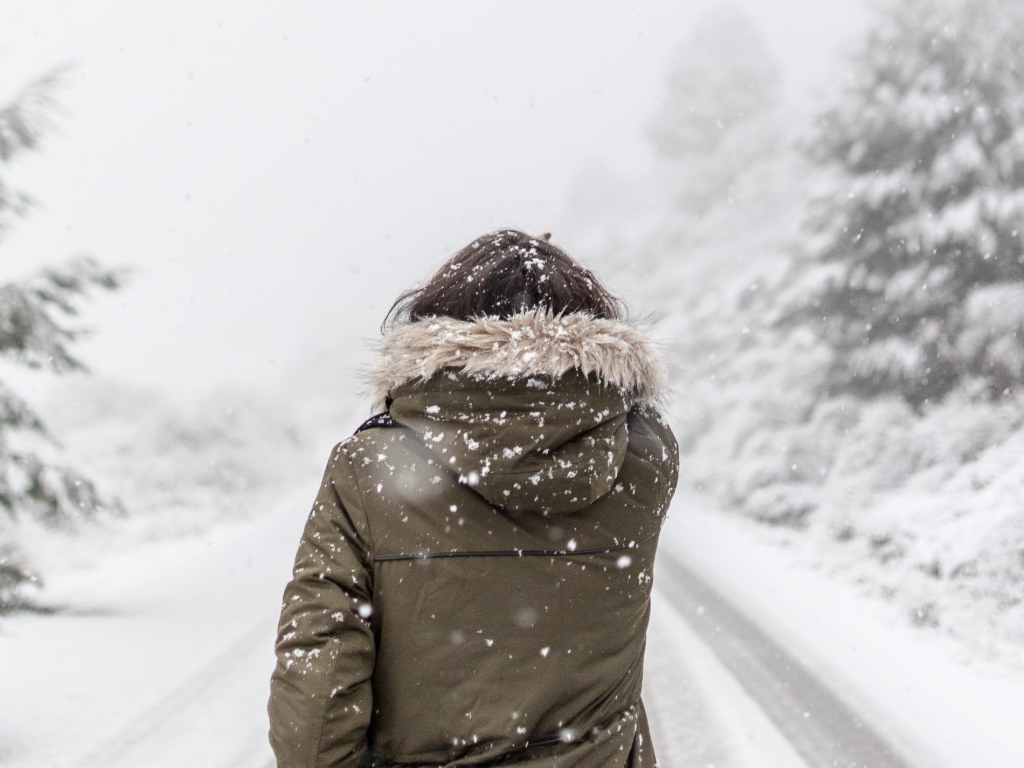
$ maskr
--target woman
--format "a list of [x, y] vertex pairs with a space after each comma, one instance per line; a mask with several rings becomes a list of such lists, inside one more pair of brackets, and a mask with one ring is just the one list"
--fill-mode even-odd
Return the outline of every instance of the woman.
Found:
[[663, 379], [654, 347], [643, 327], [622, 318], [621, 304], [583, 267], [543, 237], [502, 229], [464, 247], [421, 288], [405, 293], [392, 309], [371, 384], [383, 411], [334, 448], [305, 530], [284, 600], [269, 707], [271, 741], [281, 768], [372, 766], [532, 766], [536, 768], [649, 768], [656, 764], [640, 694], [652, 572], [659, 529], [677, 482], [678, 454], [675, 439], [656, 409]]

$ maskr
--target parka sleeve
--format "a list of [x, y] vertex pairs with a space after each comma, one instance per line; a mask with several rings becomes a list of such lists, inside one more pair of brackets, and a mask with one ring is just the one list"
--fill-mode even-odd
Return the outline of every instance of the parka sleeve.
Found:
[[368, 763], [369, 749], [367, 738], [372, 708], [371, 680], [375, 663], [376, 647], [369, 619], [372, 608], [372, 555], [368, 525], [352, 467], [342, 442], [335, 446], [301, 539], [291, 579], [285, 590], [276, 646], [277, 663], [272, 677], [269, 703], [270, 739], [279, 768], [348, 768]]

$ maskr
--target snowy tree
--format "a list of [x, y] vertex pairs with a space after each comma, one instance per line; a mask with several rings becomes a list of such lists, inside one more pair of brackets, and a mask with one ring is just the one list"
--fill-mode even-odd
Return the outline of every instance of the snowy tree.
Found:
[[834, 173], [831, 193], [822, 199], [810, 217], [808, 244], [811, 265], [794, 274], [786, 292], [784, 320], [812, 325], [837, 354], [829, 380], [832, 391], [868, 396], [895, 392], [915, 406], [940, 399], [958, 385], [976, 394], [1002, 397], [1024, 384], [1024, 6], [1015, 0], [900, 0], [885, 7], [854, 63], [849, 85], [839, 102], [823, 115], [810, 151], [812, 158]]
[[780, 105], [782, 78], [778, 63], [765, 44], [757, 27], [739, 10], [730, 6], [721, 6], [699, 18], [686, 40], [679, 46], [670, 66], [663, 96], [658, 110], [648, 126], [648, 135], [657, 154], [677, 181], [677, 201], [685, 212], [703, 214], [715, 203], [725, 197], [736, 176], [764, 157], [776, 141], [779, 126], [762, 119]]
[[[68, 348], [81, 334], [82, 330], [67, 327], [62, 321], [62, 315], [74, 315], [77, 310], [76, 301], [91, 287], [114, 289], [120, 285], [121, 276], [96, 264], [92, 259], [80, 259], [60, 268], [47, 269], [27, 280], [0, 285], [0, 356], [32, 368], [45, 368], [58, 373], [86, 369]], [[87, 516], [103, 506], [92, 483], [71, 468], [51, 465], [34, 452], [14, 449], [9, 439], [11, 432], [26, 431], [52, 439], [39, 415], [24, 401], [0, 381], [0, 507], [11, 517], [26, 513], [47, 522], [58, 523]]]
[[[50, 124], [50, 113], [55, 105], [53, 93], [60, 80], [63, 70], [56, 70], [33, 81], [10, 103], [0, 108], [0, 165], [6, 165], [14, 158], [25, 151], [35, 149]], [[12, 188], [0, 174], [0, 234], [8, 227], [12, 218], [25, 215], [33, 202], [29, 196]]]
[[[91, 258], [79, 258], [61, 267], [47, 268], [24, 279], [0, 285], [0, 357], [19, 365], [60, 373], [86, 370], [82, 362], [72, 354], [71, 348], [84, 330], [69, 326], [67, 320], [77, 314], [80, 299], [92, 289], [117, 290], [125, 277], [121, 271], [104, 268]], [[118, 509], [117, 501], [104, 503], [92, 482], [74, 469], [47, 461], [38, 451], [20, 447], [14, 438], [27, 433], [55, 442], [38, 414], [18, 395], [0, 381], [0, 511], [11, 521], [26, 515], [52, 526], [86, 518], [103, 508]], [[24, 152], [36, 148], [49, 124], [48, 118], [59, 74], [50, 74], [32, 83], [13, 102], [0, 109], [0, 172]], [[15, 603], [16, 586], [30, 577], [7, 544], [0, 554], [0, 612]], [[0, 234], [31, 207], [31, 198], [15, 189], [0, 174]]]

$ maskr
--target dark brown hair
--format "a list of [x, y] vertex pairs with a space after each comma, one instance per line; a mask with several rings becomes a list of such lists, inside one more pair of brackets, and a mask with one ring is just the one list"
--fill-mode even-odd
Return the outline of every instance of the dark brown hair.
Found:
[[455, 254], [425, 284], [402, 293], [389, 310], [383, 325], [432, 317], [448, 317], [465, 320], [481, 317], [497, 317], [505, 319], [514, 314], [543, 307], [556, 314], [586, 313], [598, 318], [621, 319], [626, 311], [623, 302], [610, 293], [593, 274], [565, 252], [548, 241], [549, 235], [531, 236], [515, 229], [502, 229], [481, 236]]

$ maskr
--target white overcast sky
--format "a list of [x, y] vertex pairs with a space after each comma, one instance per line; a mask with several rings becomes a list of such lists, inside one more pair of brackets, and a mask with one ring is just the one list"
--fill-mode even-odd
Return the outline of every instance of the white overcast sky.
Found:
[[[713, 2], [560, 0], [375, 2], [181, 0], [158, 2], [6, 0], [0, 30], [0, 97], [8, 98], [30, 77], [65, 61], [77, 64], [62, 95], [66, 111], [44, 151], [10, 168], [10, 176], [45, 205], [0, 242], [0, 278], [14, 277], [81, 251], [139, 270], [122, 294], [95, 298], [82, 319], [97, 331], [79, 350], [96, 373], [174, 391], [194, 392], [218, 385], [258, 386], [339, 369], [339, 396], [348, 397], [345, 375], [369, 360], [365, 349], [394, 296], [476, 235], [502, 225], [557, 233], [568, 190], [581, 163], [594, 157], [627, 174], [651, 161], [641, 130], [660, 98], [665, 65], [696, 14]], [[812, 86], [831, 87], [842, 77], [836, 53], [849, 48], [864, 23], [862, 0], [749, 0], [736, 3], [761, 25], [768, 43], [783, 62], [791, 96], [799, 101]]]

